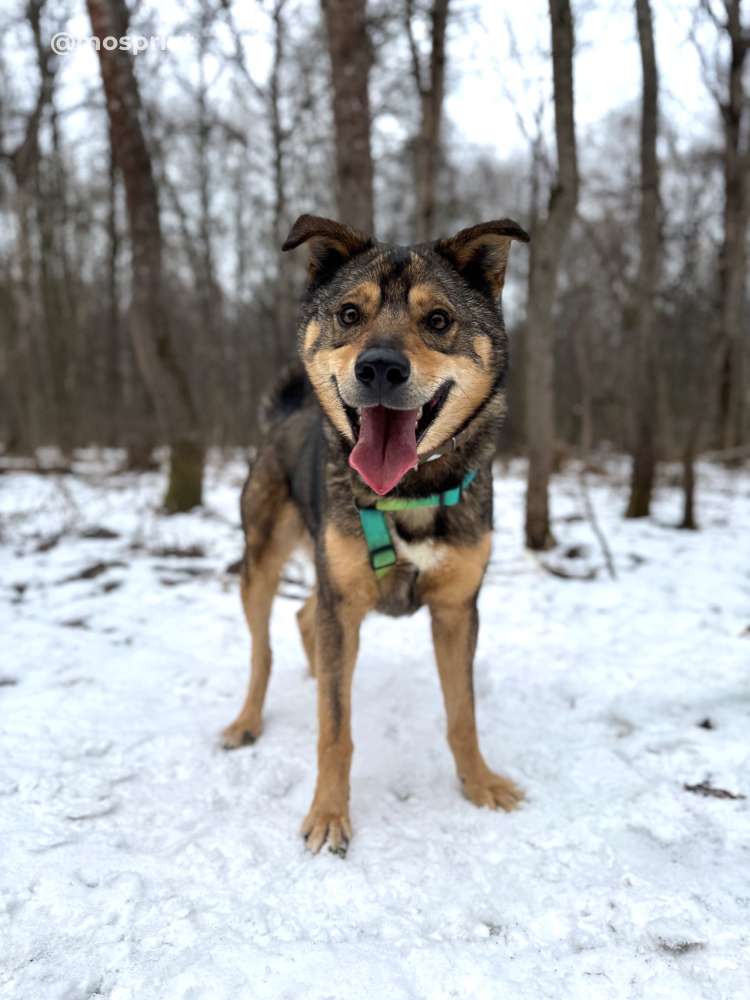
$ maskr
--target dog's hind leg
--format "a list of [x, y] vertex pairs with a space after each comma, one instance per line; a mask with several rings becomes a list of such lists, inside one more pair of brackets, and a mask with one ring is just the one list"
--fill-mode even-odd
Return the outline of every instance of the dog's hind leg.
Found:
[[297, 620], [304, 649], [307, 657], [310, 676], [316, 676], [315, 657], [315, 630], [316, 608], [316, 592], [314, 588], [303, 606], [297, 613]]
[[223, 747], [232, 749], [256, 741], [262, 730], [262, 712], [271, 670], [270, 615], [273, 601], [285, 563], [303, 535], [303, 526], [299, 514], [289, 499], [285, 483], [274, 476], [271, 463], [266, 467], [255, 468], [243, 495], [246, 546], [241, 575], [241, 590], [242, 602], [252, 641], [250, 680], [245, 700], [237, 719], [223, 731]]

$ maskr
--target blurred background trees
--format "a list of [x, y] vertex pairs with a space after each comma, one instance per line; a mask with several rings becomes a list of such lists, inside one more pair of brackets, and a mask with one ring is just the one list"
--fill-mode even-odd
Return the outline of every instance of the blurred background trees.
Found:
[[[733, 460], [747, 455], [750, 442], [747, 247], [750, 206], [750, 6], [747, 0], [627, 0], [544, 0], [506, 7], [480, 0], [195, 0], [172, 6], [126, 0], [17, 0], [0, 12], [0, 374], [0, 441], [6, 453], [32, 456], [44, 445], [57, 445], [65, 456], [79, 445], [119, 446], [134, 469], [148, 463], [156, 446], [170, 446], [169, 510], [199, 503], [203, 455], [208, 447], [251, 447], [257, 440], [257, 401], [294, 349], [294, 306], [303, 278], [299, 260], [278, 251], [292, 221], [302, 211], [329, 214], [398, 243], [433, 238], [485, 219], [510, 214], [532, 231], [531, 253], [514, 252], [504, 299], [512, 337], [511, 410], [500, 446], [530, 457], [526, 542], [536, 548], [550, 544], [547, 480], [567, 454], [587, 459], [601, 446], [631, 455], [630, 516], [647, 515], [658, 461], [681, 461], [685, 473], [685, 527], [695, 526], [694, 460], [708, 451]], [[579, 62], [596, 51], [609, 17], [627, 12], [631, 45], [600, 81], [605, 111], [591, 115], [597, 95], [579, 84]], [[135, 56], [121, 49], [55, 54], [50, 41], [58, 33], [171, 38]], [[694, 120], [662, 65], [670, 26], [706, 103]], [[638, 89], [621, 98], [616, 78], [627, 62], [637, 70]], [[483, 141], [468, 137], [467, 120], [481, 123]]]

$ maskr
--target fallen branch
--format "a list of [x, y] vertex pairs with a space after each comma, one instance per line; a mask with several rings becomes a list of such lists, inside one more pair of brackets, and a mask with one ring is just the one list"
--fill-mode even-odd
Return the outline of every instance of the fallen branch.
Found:
[[590, 581], [596, 578], [597, 573], [596, 569], [591, 568], [581, 573], [574, 573], [546, 562], [542, 559], [538, 557], [537, 561], [539, 566], [551, 575], [561, 579], [583, 581]]
[[65, 584], [73, 582], [93, 580], [109, 570], [116, 568], [126, 568], [126, 564], [121, 561], [114, 560], [94, 563], [80, 571], [57, 581], [60, 584]]
[[710, 781], [707, 780], [702, 782], [694, 784], [684, 783], [683, 787], [686, 791], [706, 797], [735, 800], [743, 800], [747, 797], [740, 793], [735, 793], [722, 788], [718, 788], [712, 785]]

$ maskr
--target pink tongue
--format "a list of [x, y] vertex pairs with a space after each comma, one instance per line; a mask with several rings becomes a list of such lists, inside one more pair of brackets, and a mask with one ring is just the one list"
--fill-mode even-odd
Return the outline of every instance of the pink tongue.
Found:
[[408, 471], [416, 467], [418, 463], [416, 444], [416, 426], [419, 410], [394, 410], [379, 405], [363, 409], [360, 413], [360, 431], [358, 440], [349, 457], [349, 465], [358, 472], [367, 485], [380, 495], [385, 495], [399, 482]]

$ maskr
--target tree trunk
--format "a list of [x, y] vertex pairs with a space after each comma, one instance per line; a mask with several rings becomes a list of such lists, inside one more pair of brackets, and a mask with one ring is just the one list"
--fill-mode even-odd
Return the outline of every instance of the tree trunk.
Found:
[[412, 61], [412, 72], [420, 103], [420, 125], [416, 150], [416, 176], [415, 180], [417, 201], [416, 220], [416, 237], [418, 241], [426, 241], [435, 237], [436, 193], [436, 184], [441, 151], [440, 135], [444, 94], [446, 35], [449, 0], [434, 0], [431, 12], [431, 49], [428, 73], [424, 71], [417, 43], [413, 33], [413, 0], [406, 0], [406, 23]]
[[120, 235], [117, 217], [117, 168], [111, 141], [108, 168], [107, 239], [108, 244], [106, 282], [107, 286], [107, 313], [109, 332], [109, 338], [105, 372], [103, 383], [104, 393], [108, 403], [107, 410], [109, 419], [108, 444], [114, 447], [122, 440], [122, 427], [123, 413], [122, 401], [119, 280]]
[[659, 168], [657, 155], [658, 115], [658, 77], [650, 0], [635, 0], [636, 18], [643, 77], [640, 151], [641, 183], [639, 222], [640, 254], [638, 275], [635, 290], [634, 312], [636, 317], [635, 434], [629, 500], [625, 516], [630, 519], [649, 516], [655, 469], [655, 431], [657, 405], [656, 353], [654, 343], [655, 300], [661, 260]]
[[532, 234], [530, 264], [527, 330], [525, 357], [526, 379], [525, 405], [529, 463], [526, 499], [526, 545], [537, 550], [548, 548], [553, 542], [550, 526], [548, 490], [554, 448], [554, 319], [553, 315], [560, 259], [576, 210], [578, 195], [578, 170], [574, 115], [573, 65], [574, 35], [570, 0], [549, 0], [551, 25], [557, 167], [557, 178], [550, 195], [547, 215]]
[[273, 152], [273, 175], [274, 191], [273, 214], [273, 234], [278, 266], [278, 291], [274, 301], [276, 363], [280, 366], [287, 364], [294, 357], [296, 333], [294, 300], [291, 291], [294, 261], [291, 255], [282, 253], [280, 248], [286, 238], [291, 224], [287, 204], [286, 137], [281, 115], [281, 73], [285, 56], [285, 35], [284, 8], [287, 0], [276, 0], [273, 11], [274, 35], [273, 60], [269, 79], [268, 96], [268, 108], [270, 120]]
[[683, 468], [683, 516], [679, 528], [687, 530], [697, 530], [698, 525], [695, 516], [695, 455], [698, 436], [698, 427], [696, 422], [689, 432], [683, 456], [682, 464]]
[[196, 97], [197, 110], [196, 117], [197, 140], [196, 145], [199, 214], [198, 219], [198, 249], [197, 293], [203, 329], [208, 336], [208, 340], [200, 339], [198, 346], [198, 360], [206, 380], [206, 391], [203, 399], [204, 425], [207, 440], [216, 443], [224, 441], [227, 421], [227, 403], [223, 372], [224, 300], [217, 272], [213, 210], [214, 195], [217, 185], [211, 169], [210, 151], [215, 140], [208, 98], [209, 87], [206, 76], [206, 66], [211, 57], [210, 41], [215, 11], [211, 4], [204, 1], [200, 6], [198, 41], [198, 79]]
[[42, 35], [41, 17], [46, 0], [29, 0], [25, 13], [33, 35], [36, 60], [40, 80], [35, 104], [25, 123], [21, 140], [9, 155], [15, 186], [14, 208], [17, 220], [17, 237], [15, 249], [18, 294], [15, 301], [18, 352], [24, 360], [26, 380], [26, 401], [23, 425], [28, 448], [32, 451], [55, 436], [59, 421], [54, 407], [59, 378], [54, 365], [48, 339], [43, 335], [44, 311], [41, 307], [44, 292], [34, 252], [35, 242], [32, 221], [35, 209], [38, 221], [40, 213], [38, 202], [40, 194], [39, 181], [40, 154], [39, 135], [43, 118], [53, 99], [57, 65], [57, 59]]
[[370, 235], [374, 229], [373, 171], [370, 140], [369, 74], [372, 62], [372, 49], [366, 22], [366, 0], [321, 0], [327, 32], [332, 74], [333, 109], [335, 132], [337, 206], [340, 221]]
[[750, 141], [742, 139], [748, 125], [743, 120], [748, 114], [748, 102], [744, 87], [743, 73], [750, 42], [750, 28], [743, 27], [741, 12], [742, 0], [725, 0], [726, 20], [722, 25], [730, 43], [730, 60], [727, 68], [728, 84], [726, 98], [719, 103], [724, 132], [724, 199], [723, 236], [719, 260], [721, 366], [719, 392], [719, 447], [729, 449], [741, 443], [743, 427], [743, 316], [747, 263], [746, 241], [750, 206]]
[[[98, 54], [115, 156], [124, 181], [132, 256], [132, 293], [130, 330], [137, 362], [153, 403], [159, 423], [171, 446], [169, 481], [165, 504], [168, 511], [188, 510], [202, 501], [203, 450], [196, 411], [185, 373], [179, 363], [170, 328], [163, 284], [161, 231], [157, 191], [151, 161], [140, 119], [140, 96], [130, 53], [118, 47], [108, 49], [100, 45]], [[123, 0], [87, 0], [93, 34], [100, 39], [109, 36], [119, 37], [129, 15]]]
[[166, 510], [171, 513], [188, 511], [202, 503], [202, 484], [204, 461], [204, 450], [200, 441], [184, 438], [172, 443], [170, 453], [170, 470], [168, 487], [164, 503]]

